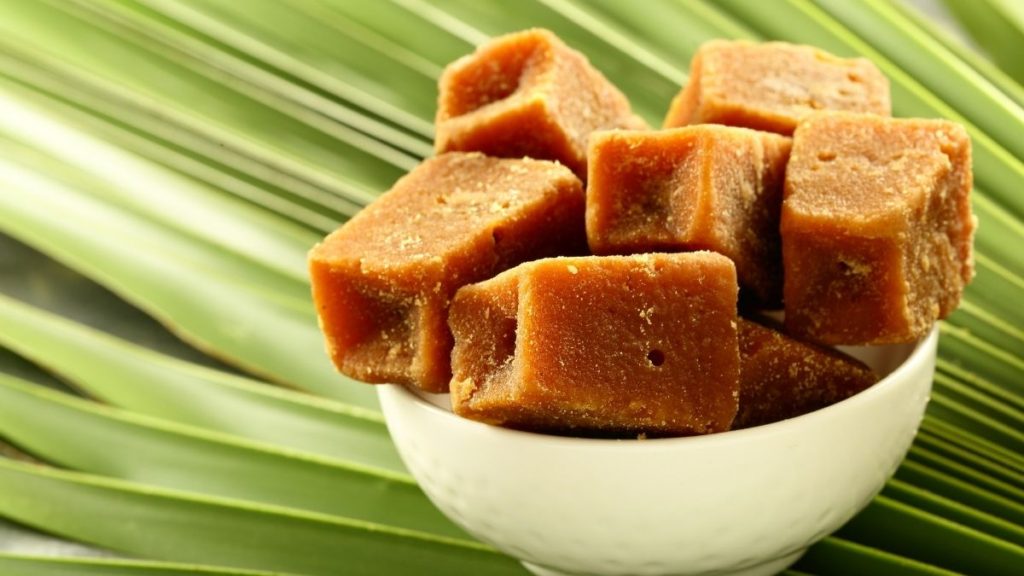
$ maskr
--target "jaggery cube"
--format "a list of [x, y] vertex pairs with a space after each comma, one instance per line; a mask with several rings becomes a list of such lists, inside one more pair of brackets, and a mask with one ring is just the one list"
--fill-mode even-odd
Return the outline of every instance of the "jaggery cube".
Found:
[[611, 131], [594, 133], [590, 141], [586, 215], [588, 243], [594, 254], [622, 254], [658, 251], [713, 250], [734, 260], [741, 285], [761, 304], [772, 306], [780, 302], [782, 287], [779, 224], [785, 168], [790, 148], [790, 138], [764, 132], [712, 125], [703, 125], [657, 131]]
[[739, 409], [732, 429], [752, 427], [791, 418], [820, 409], [847, 398], [871, 386], [877, 381], [877, 377], [867, 365], [835, 349], [800, 341], [786, 335], [776, 327], [741, 318], [739, 322], [740, 369], [741, 375]]
[[586, 145], [589, 134], [595, 130], [621, 128], [639, 129], [647, 127], [644, 121], [632, 113], [626, 97], [591, 65], [585, 56], [567, 46], [548, 30], [532, 29], [499, 37], [481, 46], [473, 53], [450, 64], [441, 76], [435, 143], [436, 151], [478, 151], [501, 157], [531, 157], [557, 161], [569, 167], [581, 178], [586, 177]]
[[546, 259], [523, 264], [492, 279], [460, 288], [451, 306], [449, 322], [455, 340], [451, 396], [454, 412], [479, 421], [522, 429], [559, 432], [662, 436], [719, 432], [729, 429], [737, 409], [739, 366], [737, 335], [737, 280], [731, 260], [710, 252]]
[[315, 247], [309, 257], [314, 299], [331, 358], [342, 373], [366, 382], [412, 384], [434, 392], [446, 391], [450, 378], [451, 337], [446, 325], [449, 301], [459, 286], [486, 279], [521, 262], [555, 254], [577, 254], [586, 249], [583, 223], [584, 195], [580, 181], [565, 167], [548, 161], [490, 158], [478, 153], [449, 153], [426, 161], [396, 183], [394, 187]]
[[704, 44], [692, 58], [689, 80], [673, 101], [664, 123], [665, 128], [705, 122], [745, 127], [790, 135], [800, 119], [818, 110], [835, 110], [890, 115], [891, 106], [888, 81], [872, 62], [862, 58], [840, 58], [814, 47], [787, 43], [713, 40]]
[[962, 291], [974, 274], [972, 243], [976, 225], [969, 199], [972, 182], [970, 139], [962, 126], [945, 120], [897, 119], [851, 113], [818, 113], [805, 119], [795, 131], [793, 150], [787, 172], [781, 226], [784, 260], [784, 293], [787, 330], [797, 336], [828, 344], [886, 344], [912, 341], [925, 335], [935, 321], [946, 317], [957, 307]]

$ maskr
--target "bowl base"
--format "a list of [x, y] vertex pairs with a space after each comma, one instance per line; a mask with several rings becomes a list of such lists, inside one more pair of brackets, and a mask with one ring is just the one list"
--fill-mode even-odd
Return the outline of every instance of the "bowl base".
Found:
[[[805, 548], [787, 556], [737, 570], [713, 571], [697, 573], [684, 572], [672, 573], [664, 572], [665, 576], [770, 576], [780, 573], [796, 562], [804, 554]], [[540, 566], [526, 562], [522, 562], [523, 566], [535, 576], [581, 576], [581, 574], [561, 571]]]

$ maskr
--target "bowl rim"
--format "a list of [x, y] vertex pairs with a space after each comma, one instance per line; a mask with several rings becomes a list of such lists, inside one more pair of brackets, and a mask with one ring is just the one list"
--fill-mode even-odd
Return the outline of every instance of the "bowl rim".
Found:
[[[542, 443], [551, 447], [592, 448], [637, 451], [646, 451], [688, 447], [710, 446], [725, 443], [745, 442], [755, 437], [764, 438], [790, 433], [794, 429], [811, 426], [820, 419], [829, 419], [834, 412], [854, 410], [861, 405], [873, 402], [876, 398], [887, 394], [889, 390], [911, 380], [905, 376], [920, 369], [921, 365], [929, 361], [937, 347], [939, 328], [937, 323], [926, 336], [913, 343], [914, 347], [906, 359], [889, 374], [864, 391], [829, 406], [799, 416], [754, 427], [704, 435], [643, 439], [621, 438], [617, 439], [562, 436], [506, 428], [461, 417], [430, 402], [419, 393], [404, 385], [384, 384], [378, 386], [378, 397], [392, 395], [434, 419], [446, 419], [454, 426], [465, 428], [463, 433], [481, 436], [493, 436], [495, 441]], [[384, 409], [385, 417], [388, 420], [388, 411]]]

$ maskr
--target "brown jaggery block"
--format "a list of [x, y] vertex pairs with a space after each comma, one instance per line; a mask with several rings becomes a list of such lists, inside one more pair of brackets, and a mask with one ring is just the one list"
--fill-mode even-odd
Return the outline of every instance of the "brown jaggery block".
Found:
[[658, 251], [708, 250], [724, 254], [735, 262], [740, 282], [761, 305], [777, 306], [781, 301], [782, 273], [779, 221], [785, 170], [792, 139], [774, 134], [739, 128], [704, 125], [657, 131], [612, 131], [595, 133], [590, 140], [586, 219], [588, 243], [594, 254], [619, 254]]
[[645, 122], [632, 113], [626, 97], [589, 63], [585, 56], [567, 46], [550, 31], [539, 29], [532, 29], [499, 37], [481, 46], [472, 54], [455, 61], [446, 68], [440, 80], [435, 145], [437, 151], [478, 151], [501, 157], [528, 157], [552, 160], [565, 164], [581, 178], [586, 177], [586, 145], [589, 134], [594, 130], [619, 128], [646, 129]]
[[804, 120], [795, 132], [793, 149], [787, 172], [781, 223], [784, 266], [784, 293], [787, 333], [828, 344], [882, 344], [912, 341], [925, 335], [937, 319], [945, 318], [957, 307], [962, 292], [973, 276], [972, 244], [976, 221], [971, 211], [969, 195], [972, 184], [970, 139], [962, 126], [945, 120], [893, 119], [845, 113], [817, 113]]
[[741, 376], [739, 406], [733, 429], [748, 428], [799, 416], [825, 407], [852, 396], [874, 384], [878, 379], [867, 365], [834, 349], [803, 342], [789, 337], [777, 330], [740, 317], [739, 326], [740, 371]]
[[891, 115], [891, 106], [888, 80], [869, 59], [842, 59], [814, 47], [777, 42], [760, 43], [716, 40], [703, 44], [692, 59], [689, 81], [673, 101], [664, 123], [665, 127], [710, 123], [739, 126], [791, 135], [800, 119], [817, 110], [834, 110]]
[[449, 384], [452, 339], [447, 326], [447, 308], [458, 287], [484, 279], [524, 261], [557, 254], [579, 254], [585, 251], [583, 184], [566, 167], [547, 161], [490, 158], [478, 153], [449, 153], [426, 161], [403, 178], [389, 191], [312, 249], [309, 258], [313, 294], [329, 354], [340, 372], [365, 382], [414, 384], [428, 391], [445, 392]]
[[455, 413], [475, 420], [522, 429], [580, 434], [669, 436], [719, 432], [729, 429], [737, 408], [739, 369], [736, 319], [737, 287], [734, 264], [723, 256], [709, 252], [556, 258], [525, 263], [490, 280], [460, 288], [453, 301], [448, 321], [456, 342], [452, 356], [452, 402]]

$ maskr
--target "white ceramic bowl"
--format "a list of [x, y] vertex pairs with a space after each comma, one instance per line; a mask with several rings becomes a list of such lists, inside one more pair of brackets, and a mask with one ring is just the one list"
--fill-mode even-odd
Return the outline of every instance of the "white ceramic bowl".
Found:
[[447, 395], [430, 398], [397, 385], [378, 388], [388, 427], [405, 463], [432, 501], [447, 515], [474, 536], [519, 559], [535, 574], [642, 575], [774, 574], [796, 561], [808, 546], [837, 529], [868, 504], [903, 459], [921, 421], [933, 379], [938, 330], [915, 345], [846, 349], [886, 377], [870, 389], [833, 406], [793, 419], [749, 429], [699, 437], [646, 440], [610, 440], [557, 437], [509, 430], [462, 419], [449, 412]]

